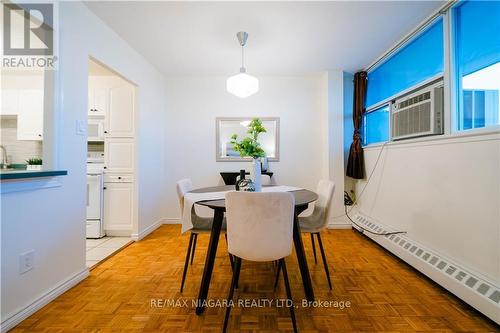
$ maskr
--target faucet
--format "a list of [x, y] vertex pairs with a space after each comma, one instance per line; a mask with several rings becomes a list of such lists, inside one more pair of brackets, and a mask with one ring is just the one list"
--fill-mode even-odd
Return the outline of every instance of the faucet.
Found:
[[2, 169], [7, 169], [8, 167], [8, 161], [6, 148], [2, 145], [0, 145], [0, 149], [2, 150], [2, 160], [1, 158], [2, 165]]

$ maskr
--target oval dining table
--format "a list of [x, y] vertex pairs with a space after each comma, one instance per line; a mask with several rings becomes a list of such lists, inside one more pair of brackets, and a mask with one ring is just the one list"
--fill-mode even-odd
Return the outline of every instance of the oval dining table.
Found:
[[[223, 220], [226, 208], [224, 199], [219, 200], [209, 200], [196, 202], [196, 204], [208, 207], [214, 210], [214, 215], [208, 248], [197, 302], [196, 314], [201, 314], [204, 312], [211, 278]], [[302, 239], [298, 215], [308, 208], [308, 204], [317, 200], [319, 196], [312, 191], [302, 189], [291, 192], [295, 199], [295, 205], [293, 235], [293, 240], [306, 298], [310, 302], [314, 301], [314, 293], [305, 254]], [[190, 193], [223, 192], [234, 190], [234, 186], [217, 186], [202, 188], [190, 191]]]

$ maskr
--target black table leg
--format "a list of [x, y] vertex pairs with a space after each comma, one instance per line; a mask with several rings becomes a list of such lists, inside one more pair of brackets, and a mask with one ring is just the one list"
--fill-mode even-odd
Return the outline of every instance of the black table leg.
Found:
[[303, 283], [306, 299], [310, 302], [314, 301], [315, 297], [307, 263], [303, 245], [298, 217], [298, 213], [296, 209], [294, 219], [294, 225], [293, 236], [295, 248], [296, 253], [300, 270]]
[[210, 282], [214, 264], [215, 260], [218, 243], [224, 215], [224, 211], [220, 209], [214, 209], [214, 216], [210, 238], [207, 252], [203, 274], [200, 287], [196, 312], [198, 315], [203, 313], [205, 309], [203, 305], [207, 299]]

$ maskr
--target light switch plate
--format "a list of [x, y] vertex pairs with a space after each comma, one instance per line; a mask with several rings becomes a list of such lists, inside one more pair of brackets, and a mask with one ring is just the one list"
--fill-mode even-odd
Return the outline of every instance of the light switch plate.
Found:
[[31, 250], [20, 255], [19, 258], [19, 274], [23, 274], [33, 269], [34, 265], [34, 254], [35, 254], [34, 250]]
[[76, 123], [76, 134], [79, 135], [85, 135], [87, 131], [87, 125], [86, 121], [81, 120], [77, 120]]

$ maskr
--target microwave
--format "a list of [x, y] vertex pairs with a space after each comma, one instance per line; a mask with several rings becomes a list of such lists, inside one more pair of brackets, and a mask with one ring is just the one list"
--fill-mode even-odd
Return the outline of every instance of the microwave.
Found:
[[104, 117], [100, 116], [90, 116], [88, 120], [88, 141], [104, 141], [104, 128], [105, 122]]

